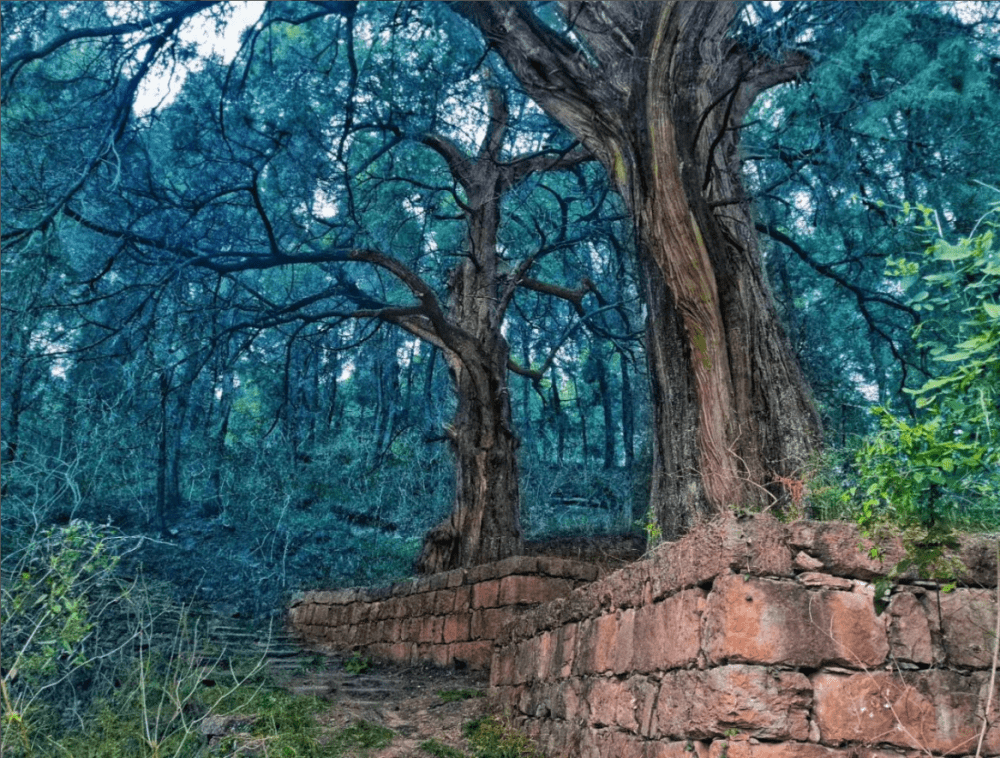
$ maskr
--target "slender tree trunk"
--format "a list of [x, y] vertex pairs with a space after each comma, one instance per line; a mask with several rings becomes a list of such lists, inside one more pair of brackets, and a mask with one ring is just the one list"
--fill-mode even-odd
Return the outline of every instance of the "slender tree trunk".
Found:
[[630, 470], [634, 467], [635, 453], [635, 400], [633, 393], [631, 376], [628, 367], [628, 362], [624, 353], [620, 353], [621, 393], [622, 438], [626, 469]]

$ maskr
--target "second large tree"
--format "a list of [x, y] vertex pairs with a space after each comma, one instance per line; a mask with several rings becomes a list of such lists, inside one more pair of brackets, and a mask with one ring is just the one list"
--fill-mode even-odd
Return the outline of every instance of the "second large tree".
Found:
[[726, 33], [742, 7], [732, 3], [627, 3], [623, 2], [559, 3], [560, 13], [546, 17], [526, 3], [480, 2], [452, 5], [480, 29], [488, 43], [501, 55], [532, 97], [600, 159], [625, 198], [636, 224], [640, 257], [647, 280], [650, 362], [655, 420], [652, 502], [665, 537], [681, 534], [695, 518], [736, 506], [767, 505], [783, 494], [782, 480], [794, 479], [819, 442], [820, 424], [808, 390], [777, 317], [762, 269], [748, 200], [743, 191], [737, 147], [740, 125], [758, 93], [797, 76], [809, 62], [798, 55], [781, 61], [751, 53]]

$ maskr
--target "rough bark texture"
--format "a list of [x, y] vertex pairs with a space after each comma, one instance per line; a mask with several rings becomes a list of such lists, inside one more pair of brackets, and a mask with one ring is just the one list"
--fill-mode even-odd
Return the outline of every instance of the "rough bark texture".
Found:
[[[456, 9], [476, 24], [540, 105], [576, 135], [605, 165], [635, 218], [650, 299], [650, 359], [657, 424], [653, 494], [664, 535], [673, 538], [702, 512], [717, 512], [735, 505], [770, 505], [777, 477], [794, 476], [819, 441], [819, 420], [778, 320], [761, 268], [759, 251], [741, 181], [737, 143], [740, 123], [759, 91], [794, 77], [808, 62], [797, 57], [783, 63], [751, 57], [725, 35], [740, 6], [732, 3], [562, 3], [568, 34], [546, 25], [524, 3], [455, 3]], [[693, 435], [698, 450], [695, 461], [690, 454]]]
[[500, 201], [508, 179], [499, 159], [507, 123], [507, 105], [499, 93], [491, 91], [491, 123], [476, 161], [469, 161], [456, 146], [436, 139], [429, 142], [448, 162], [453, 173], [466, 191], [468, 231], [467, 257], [453, 273], [448, 321], [472, 339], [446, 345], [446, 356], [457, 392], [458, 408], [449, 433], [456, 462], [456, 494], [452, 515], [427, 534], [417, 569], [426, 574], [499, 560], [520, 553], [523, 542], [519, 519], [518, 467], [516, 453], [518, 441], [513, 431], [507, 376], [509, 346], [500, 332], [506, 303], [502, 290], [506, 280], [499, 276], [496, 240], [500, 214]]

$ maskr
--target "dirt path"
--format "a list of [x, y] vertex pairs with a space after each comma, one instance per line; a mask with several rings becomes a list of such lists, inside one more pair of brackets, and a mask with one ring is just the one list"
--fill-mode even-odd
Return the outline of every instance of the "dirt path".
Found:
[[[359, 674], [351, 674], [345, 666], [349, 659], [342, 655], [316, 656], [308, 667], [274, 672], [278, 681], [293, 693], [320, 697], [330, 703], [330, 709], [319, 717], [322, 723], [333, 731], [363, 721], [390, 729], [395, 735], [390, 746], [366, 753], [372, 758], [399, 758], [429, 755], [418, 748], [421, 744], [430, 739], [464, 752], [468, 747], [462, 735], [462, 724], [491, 711], [485, 696], [467, 697], [475, 692], [485, 694], [488, 684], [488, 674], [430, 667], [406, 667], [389, 664], [377, 664]], [[467, 693], [465, 698], [451, 701], [440, 693]]]

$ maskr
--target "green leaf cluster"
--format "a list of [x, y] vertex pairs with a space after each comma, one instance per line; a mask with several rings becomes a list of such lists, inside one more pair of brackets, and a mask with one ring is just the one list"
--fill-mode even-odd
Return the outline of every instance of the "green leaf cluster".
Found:
[[[905, 418], [885, 408], [873, 409], [880, 428], [863, 442], [855, 457], [860, 483], [848, 493], [860, 504], [859, 523], [868, 531], [888, 523], [900, 527], [908, 538], [909, 556], [896, 572], [913, 567], [935, 579], [948, 570], [943, 558], [955, 528], [995, 528], [1000, 522], [1000, 424], [997, 413], [1000, 396], [1000, 252], [995, 245], [992, 220], [1000, 210], [999, 203], [975, 226], [977, 231], [953, 244], [940, 237], [933, 239], [916, 261], [903, 259], [889, 260], [888, 276], [905, 282], [909, 304], [924, 317], [913, 331], [913, 337], [930, 358], [931, 371], [921, 387], [905, 390], [916, 399], [917, 418]], [[923, 233], [939, 229], [932, 210], [918, 205], [922, 220], [918, 227]]]

